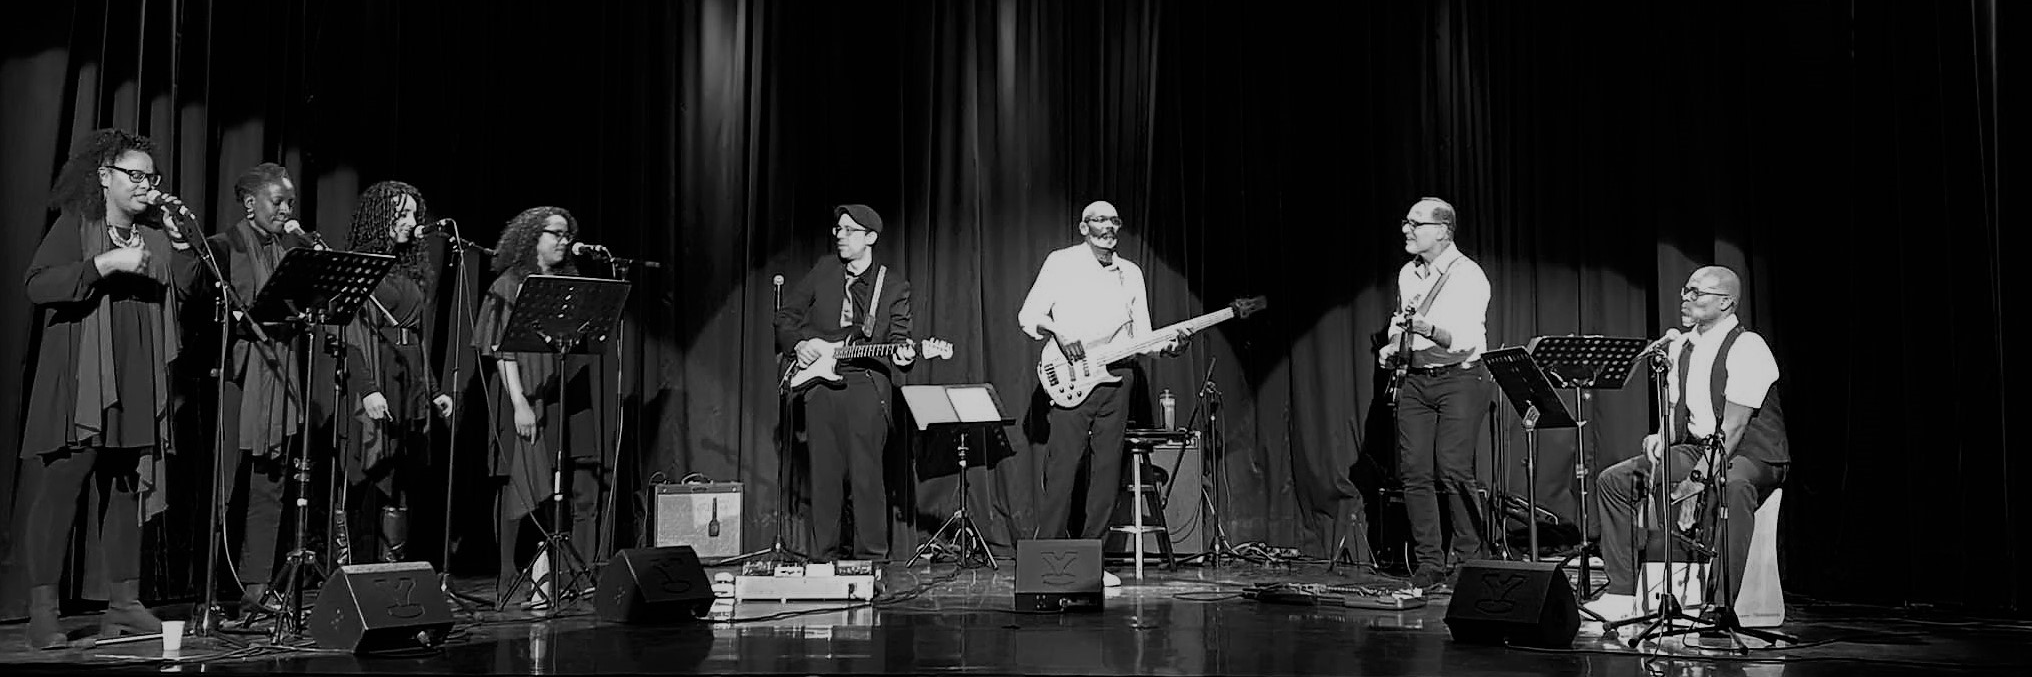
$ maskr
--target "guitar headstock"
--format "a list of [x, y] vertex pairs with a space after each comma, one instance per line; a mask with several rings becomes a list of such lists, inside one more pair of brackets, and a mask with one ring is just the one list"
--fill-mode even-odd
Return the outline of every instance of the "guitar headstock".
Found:
[[1255, 296], [1244, 298], [1238, 298], [1230, 304], [1237, 317], [1244, 318], [1267, 307], [1267, 296]]
[[954, 347], [950, 342], [935, 338], [928, 338], [919, 342], [918, 350], [924, 359], [946, 359], [954, 356]]

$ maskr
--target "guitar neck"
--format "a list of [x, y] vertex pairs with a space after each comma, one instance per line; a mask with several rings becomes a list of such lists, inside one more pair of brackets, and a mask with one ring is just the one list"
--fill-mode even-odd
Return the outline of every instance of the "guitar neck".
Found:
[[1234, 317], [1236, 312], [1230, 307], [1218, 311], [1156, 329], [1143, 336], [1126, 343], [1112, 344], [1099, 351], [1089, 353], [1091, 359], [1102, 364], [1109, 364], [1124, 358], [1140, 354], [1153, 347], [1167, 342], [1181, 330], [1195, 334], [1207, 328]]
[[853, 345], [837, 347], [832, 354], [837, 359], [851, 359], [873, 357], [888, 357], [895, 351], [910, 344], [903, 342], [895, 342], [893, 343]]

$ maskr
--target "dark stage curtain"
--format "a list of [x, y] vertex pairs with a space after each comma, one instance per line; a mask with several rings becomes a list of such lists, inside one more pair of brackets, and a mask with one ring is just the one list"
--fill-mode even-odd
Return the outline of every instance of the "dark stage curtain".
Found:
[[[1137, 416], [1150, 422], [1159, 389], [1180, 393], [1187, 412], [1210, 364], [1223, 393], [1224, 525], [1234, 542], [1261, 541], [1324, 555], [1361, 510], [1388, 527], [1395, 452], [1372, 353], [1404, 255], [1394, 223], [1418, 196], [1441, 195], [1461, 208], [1460, 246], [1492, 276], [1491, 346], [1568, 333], [1654, 336], [1677, 321], [1675, 291], [1700, 264], [1728, 264], [1746, 275], [1745, 322], [1770, 338], [1782, 367], [1796, 462], [1787, 493], [1782, 549], [1791, 590], [1821, 598], [2024, 609], [2030, 525], [2009, 500], [2029, 473], [2007, 460], [2002, 320], [2013, 271], [2003, 268], [2001, 28], [2000, 3], [1835, 1], [1558, 5], [1456, 1], [1241, 5], [1182, 2], [773, 2], [707, 0], [685, 3], [146, 4], [146, 23], [97, 3], [13, 30], [6, 64], [5, 153], [6, 275], [13, 280], [49, 219], [39, 199], [70, 138], [97, 125], [125, 124], [178, 143], [168, 166], [177, 191], [226, 206], [232, 174], [262, 158], [289, 163], [319, 224], [342, 224], [359, 187], [387, 177], [410, 181], [483, 243], [517, 210], [546, 203], [574, 210], [592, 241], [669, 267], [637, 269], [620, 354], [620, 541], [638, 543], [646, 509], [637, 492], [652, 473], [744, 481], [747, 545], [765, 547], [782, 527], [804, 544], [798, 450], [783, 456], [770, 316], [774, 274], [794, 282], [828, 247], [831, 205], [863, 201], [886, 217], [878, 255], [916, 285], [920, 334], [953, 340], [957, 358], [919, 364], [906, 383], [995, 383], [1016, 423], [984, 444], [969, 498], [991, 541], [1004, 546], [1036, 529], [1035, 344], [1017, 329], [1014, 315], [1046, 252], [1073, 242], [1077, 210], [1091, 199], [1114, 201], [1129, 224], [1122, 253], [1144, 265], [1158, 325], [1211, 311], [1239, 296], [1267, 294], [1270, 310], [1211, 330], [1181, 359], [1148, 361]], [[891, 448], [895, 553], [904, 553], [954, 507], [951, 440], [903, 435]], [[1589, 397], [1588, 473], [1632, 455], [1653, 414], [1643, 379]], [[1565, 523], [1574, 520], [1575, 433], [1541, 432], [1538, 494]], [[1522, 493], [1524, 442], [1515, 414], [1493, 404], [1479, 469]], [[487, 567], [490, 537], [483, 507], [456, 520], [454, 570]], [[468, 469], [484, 456], [484, 425], [465, 424], [455, 454]], [[5, 327], [27, 327], [28, 309], [17, 294], [5, 300]], [[167, 45], [170, 15], [184, 17], [181, 52]], [[22, 361], [28, 336], [5, 342], [7, 365]], [[171, 54], [181, 53], [179, 92], [169, 93]], [[459, 497], [484, 495], [476, 477], [462, 477]], [[791, 511], [777, 515], [787, 461]], [[249, 44], [255, 28], [291, 39]], [[0, 407], [16, 425], [19, 399]]]

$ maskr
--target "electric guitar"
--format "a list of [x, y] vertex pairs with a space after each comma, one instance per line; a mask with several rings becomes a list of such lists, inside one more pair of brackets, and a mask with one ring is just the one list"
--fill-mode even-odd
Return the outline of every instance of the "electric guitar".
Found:
[[1411, 344], [1412, 334], [1409, 324], [1409, 319], [1415, 311], [1413, 306], [1406, 305], [1402, 315], [1404, 321], [1398, 322], [1402, 328], [1395, 353], [1390, 360], [1392, 370], [1387, 381], [1385, 392], [1385, 402], [1394, 407], [1400, 390], [1408, 375], [1408, 371], [1411, 365]]
[[801, 390], [816, 381], [836, 383], [843, 379], [835, 371], [840, 360], [870, 357], [891, 357], [900, 348], [915, 345], [921, 359], [941, 359], [953, 357], [954, 351], [952, 344], [942, 339], [930, 338], [921, 341], [909, 340], [877, 344], [851, 344], [845, 341], [836, 342], [814, 339], [820, 347], [821, 356], [807, 362], [801, 358], [787, 369], [780, 385], [791, 391]]
[[1236, 299], [1224, 309], [1157, 329], [1140, 337], [1129, 339], [1122, 338], [1120, 331], [1097, 345], [1085, 345], [1085, 358], [1075, 361], [1067, 359], [1056, 340], [1046, 340], [1037, 369], [1040, 384], [1054, 405], [1064, 408], [1076, 407], [1085, 400], [1096, 386], [1121, 380], [1109, 373], [1108, 364], [1144, 352], [1175, 337], [1181, 330], [1194, 333], [1236, 317], [1245, 317], [1268, 306], [1264, 296]]

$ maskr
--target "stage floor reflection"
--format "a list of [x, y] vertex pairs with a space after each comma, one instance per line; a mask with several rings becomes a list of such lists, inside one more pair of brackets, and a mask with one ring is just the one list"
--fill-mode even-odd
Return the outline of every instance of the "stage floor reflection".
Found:
[[[1796, 604], [1786, 631], [1801, 637], [1802, 646], [1733, 655], [1672, 642], [1635, 649], [1602, 637], [1587, 625], [1570, 650], [1534, 650], [1458, 643], [1447, 632], [1445, 598], [1411, 611], [1380, 611], [1325, 604], [1268, 603], [1242, 595], [1253, 586], [1276, 582], [1321, 584], [1342, 588], [1388, 584], [1388, 579], [1348, 568], [1332, 573], [1317, 565], [1269, 567], [1246, 563], [1213, 568], [1151, 569], [1146, 578], [1109, 591], [1103, 612], [1027, 615], [1012, 608], [1013, 566], [1005, 560], [1001, 570], [887, 566], [884, 599], [873, 605], [741, 602], [729, 622], [649, 626], [600, 622], [584, 602], [551, 617], [517, 609], [464, 611], [444, 647], [421, 653], [367, 656], [267, 645], [265, 634], [225, 635], [244, 647], [207, 637], [190, 637], [174, 656], [165, 656], [159, 640], [63, 651], [28, 651], [16, 624], [0, 653], [6, 674], [101, 672], [196, 672], [281, 674], [452, 673], [581, 675], [614, 673], [799, 674], [1392, 675], [1652, 674], [1657, 675], [1846, 675], [2025, 671], [2032, 627], [2020, 622], [1975, 622], [1893, 608]], [[492, 579], [460, 582], [465, 592], [489, 596]], [[97, 621], [88, 615], [65, 620], [80, 631]], [[185, 608], [165, 607], [164, 617], [186, 617]]]

